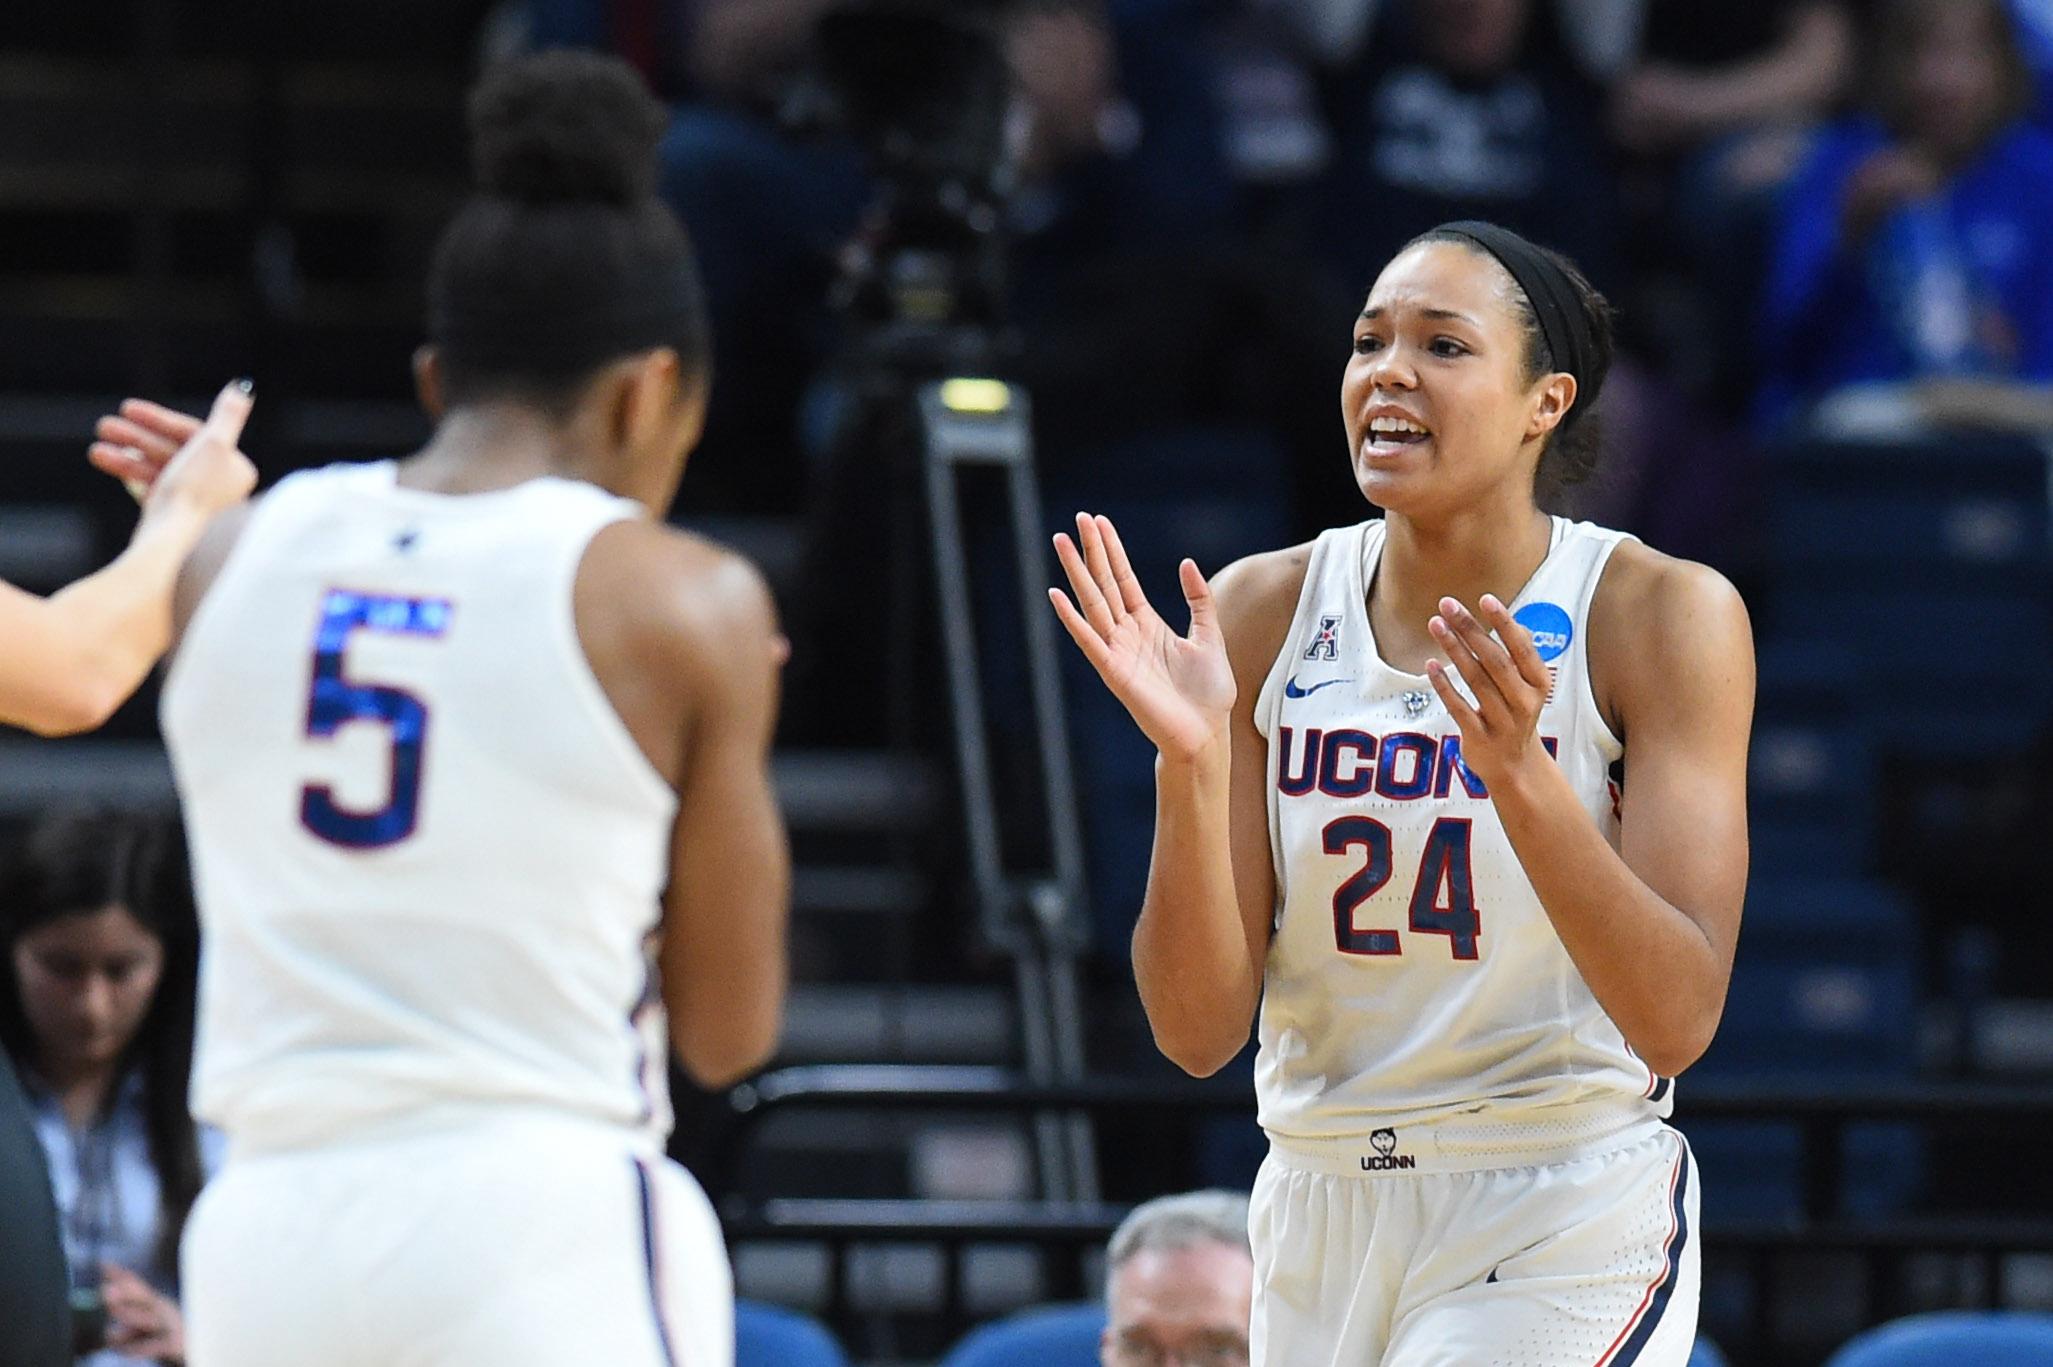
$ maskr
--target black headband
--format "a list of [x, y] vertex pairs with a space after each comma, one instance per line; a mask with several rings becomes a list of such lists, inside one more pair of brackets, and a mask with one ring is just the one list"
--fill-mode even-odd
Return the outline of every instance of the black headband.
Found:
[[1572, 375], [1577, 383], [1577, 396], [1563, 425], [1593, 408], [1604, 379], [1598, 364], [1597, 346], [1577, 289], [1564, 270], [1535, 244], [1507, 229], [1478, 219], [1444, 223], [1424, 236], [1458, 236], [1476, 244], [1502, 264], [1529, 300], [1557, 370]]

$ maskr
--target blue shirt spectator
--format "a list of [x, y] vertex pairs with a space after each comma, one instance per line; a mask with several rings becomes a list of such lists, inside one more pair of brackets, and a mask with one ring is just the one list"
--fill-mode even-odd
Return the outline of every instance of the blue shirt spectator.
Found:
[[[176, 1269], [168, 1264], [162, 1238], [163, 1185], [152, 1157], [142, 1073], [127, 1073], [105, 1110], [82, 1128], [73, 1128], [59, 1096], [31, 1081], [28, 1087], [36, 1131], [47, 1160], [67, 1263], [92, 1284], [105, 1264], [133, 1270], [158, 1291], [176, 1291]], [[225, 1153], [224, 1137], [210, 1128], [198, 1127], [201, 1169], [211, 1177]], [[82, 1367], [137, 1367], [148, 1360], [107, 1349], [80, 1359]]]
[[1956, 378], [2053, 382], [2053, 141], [2020, 120], [2026, 96], [2014, 36], [1997, 0], [1898, 0], [1885, 11], [1880, 88], [1884, 115], [1851, 120], [1829, 132], [1789, 190], [1769, 280], [1765, 317], [1770, 380], [1763, 393], [1768, 417], [1778, 419], [1844, 385]]
[[[174, 820], [145, 813], [90, 810], [47, 817], [32, 827], [0, 867], [0, 1046], [21, 1077], [45, 1157], [77, 1308], [87, 1302], [104, 1308], [104, 1322], [81, 1347], [89, 1367], [138, 1367], [155, 1361], [183, 1361], [183, 1323], [174, 1295], [178, 1239], [215, 1153], [186, 1110], [193, 1036], [197, 935], [181, 832]], [[92, 1331], [90, 1318], [73, 1327]]]
[[2033, 75], [2036, 91], [2034, 118], [2044, 129], [2053, 130], [2053, 0], [2010, 0], [2022, 48]]

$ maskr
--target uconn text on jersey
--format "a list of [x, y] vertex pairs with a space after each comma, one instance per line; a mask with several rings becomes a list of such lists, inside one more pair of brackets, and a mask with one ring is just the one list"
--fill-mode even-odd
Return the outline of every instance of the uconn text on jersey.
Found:
[[[1386, 799], [1401, 801], [1457, 797], [1488, 799], [1488, 788], [1463, 763], [1459, 732], [1436, 736], [1407, 731], [1378, 736], [1359, 729], [1304, 729], [1285, 726], [1278, 728], [1275, 750], [1277, 757], [1276, 786], [1283, 797], [1301, 797], [1315, 791], [1328, 797], [1355, 798], [1374, 793]], [[1550, 756], [1558, 754], [1558, 738], [1544, 735], [1540, 739]]]

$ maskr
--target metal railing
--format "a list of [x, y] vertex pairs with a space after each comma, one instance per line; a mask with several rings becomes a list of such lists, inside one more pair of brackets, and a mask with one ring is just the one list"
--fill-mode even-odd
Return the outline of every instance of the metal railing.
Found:
[[[1142, 1114], [1253, 1117], [1253, 1099], [1244, 1082], [1099, 1077], [1071, 1083], [1035, 1082], [1001, 1068], [862, 1065], [803, 1067], [776, 1071], [735, 1089], [702, 1173], [721, 1200], [728, 1235], [738, 1246], [758, 1241], [815, 1241], [830, 1260], [827, 1318], [846, 1333], [859, 1326], [848, 1283], [849, 1250], [864, 1245], [921, 1245], [942, 1250], [942, 1319], [950, 1335], [970, 1326], [962, 1278], [965, 1250], [980, 1244], [1031, 1245], [1043, 1250], [1050, 1298], [1088, 1295], [1085, 1267], [1127, 1210], [1123, 1205], [1097, 1202], [749, 1198], [741, 1192], [742, 1165], [761, 1124], [772, 1115], [797, 1110], [1115, 1117]], [[1794, 1080], [1769, 1083], [1689, 1085], [1678, 1103], [1677, 1123], [1686, 1131], [1697, 1122], [1774, 1122], [1795, 1127], [1801, 1141], [1801, 1213], [1790, 1220], [1707, 1220], [1702, 1234], [1707, 1256], [1743, 1265], [1754, 1288], [1747, 1336], [1727, 1345], [1757, 1362], [1775, 1361], [1774, 1330], [1782, 1296], [1802, 1293], [1777, 1276], [1777, 1260], [1794, 1253], [1839, 1254], [1858, 1260], [1865, 1282], [1865, 1318], [1873, 1323], [1899, 1312], [1890, 1293], [1910, 1258], [1945, 1254], [1970, 1262], [1977, 1299], [1992, 1306], [2000, 1295], [2002, 1259], [2013, 1253], [2053, 1253], [2053, 1217], [1906, 1214], [1859, 1218], [1840, 1214], [1846, 1130], [1853, 1125], [1896, 1122], [1930, 1132], [2031, 1127], [2038, 1134], [2053, 1120], [2053, 1088], [1917, 1083], [1853, 1085]]]

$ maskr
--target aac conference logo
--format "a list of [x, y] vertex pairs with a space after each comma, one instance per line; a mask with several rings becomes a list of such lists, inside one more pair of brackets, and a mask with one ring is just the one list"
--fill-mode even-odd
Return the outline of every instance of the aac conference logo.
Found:
[[1530, 632], [1541, 660], [1551, 664], [1567, 651], [1573, 639], [1573, 623], [1568, 613], [1557, 604], [1537, 601], [1522, 608], [1514, 616], [1514, 620]]

